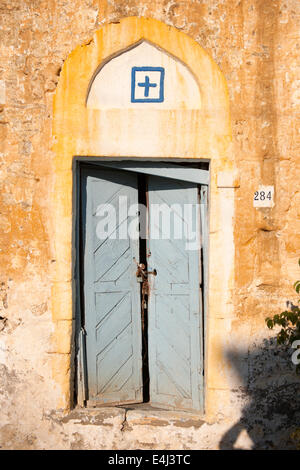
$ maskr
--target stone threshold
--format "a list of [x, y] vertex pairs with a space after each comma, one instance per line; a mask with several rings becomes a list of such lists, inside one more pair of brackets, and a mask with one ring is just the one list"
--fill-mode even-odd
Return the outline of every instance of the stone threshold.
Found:
[[194, 412], [184, 411], [177, 411], [173, 409], [166, 409], [155, 407], [148, 403], [141, 403], [141, 404], [106, 406], [96, 408], [92, 407], [83, 408], [78, 406], [70, 412], [60, 417], [56, 414], [56, 418], [62, 423], [74, 422], [72, 424], [107, 426], [111, 426], [112, 420], [118, 419], [122, 422], [121, 431], [128, 430], [137, 425], [156, 426], [172, 426], [186, 428], [199, 428], [206, 423], [203, 414], [198, 414]]

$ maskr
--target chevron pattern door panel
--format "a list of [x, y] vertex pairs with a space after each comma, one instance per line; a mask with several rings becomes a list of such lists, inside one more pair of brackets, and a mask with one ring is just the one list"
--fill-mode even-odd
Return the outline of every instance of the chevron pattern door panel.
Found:
[[[149, 221], [148, 260], [148, 269], [157, 271], [157, 276], [150, 276], [150, 287], [148, 321], [150, 388], [150, 401], [155, 404], [186, 410], [202, 410], [203, 374], [202, 334], [201, 327], [202, 321], [200, 253], [200, 223], [199, 206], [195, 206], [198, 202], [198, 188], [196, 184], [177, 180], [168, 180], [155, 176], [149, 176], [148, 185], [148, 191], [150, 212]], [[159, 205], [163, 204], [170, 209], [170, 232], [166, 234], [167, 228], [167, 211], [156, 225], [153, 218], [153, 205]], [[179, 237], [178, 229], [181, 225], [183, 234], [197, 233], [198, 241], [195, 246], [187, 246], [188, 236]], [[189, 204], [193, 204], [192, 209], [184, 208]]]
[[[126, 227], [129, 222], [124, 207], [127, 198], [127, 205], [138, 204], [137, 174], [108, 169], [83, 169], [81, 179], [84, 268], [84, 296], [87, 368], [89, 401], [98, 404], [127, 403], [142, 401], [142, 352], [139, 285], [136, 279], [136, 266], [135, 259], [139, 260], [139, 242], [128, 237], [119, 238], [120, 231], [126, 234]], [[108, 203], [114, 209], [107, 219], [107, 237], [99, 236], [99, 222], [106, 214], [99, 209]]]

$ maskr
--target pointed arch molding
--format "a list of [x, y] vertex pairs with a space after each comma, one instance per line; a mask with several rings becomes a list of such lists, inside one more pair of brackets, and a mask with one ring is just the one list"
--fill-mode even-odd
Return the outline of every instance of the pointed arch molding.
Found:
[[[89, 43], [77, 47], [69, 56], [63, 66], [54, 99], [53, 131], [54, 147], [53, 234], [53, 256], [56, 261], [53, 274], [52, 297], [52, 313], [55, 324], [54, 339], [53, 371], [56, 381], [61, 387], [62, 406], [67, 407], [70, 402], [70, 386], [66, 369], [70, 370], [71, 335], [74, 310], [72, 291], [73, 274], [72, 269], [72, 207], [73, 182], [72, 165], [75, 156], [97, 157], [188, 158], [201, 158], [211, 160], [211, 210], [214, 214], [213, 227], [219, 231], [222, 218], [228, 220], [233, 212], [233, 203], [226, 201], [226, 217], [221, 214], [222, 205], [217, 186], [217, 176], [220, 171], [231, 173], [233, 169], [228, 91], [224, 76], [216, 64], [200, 45], [187, 35], [157, 20], [146, 18], [131, 17], [122, 19], [119, 23], [108, 24], [96, 32]], [[98, 78], [109, 64], [143, 46], [155, 49], [156, 53], [165, 55], [177, 70], [185, 70], [185, 80], [194, 86], [195, 106], [191, 101], [191, 97], [161, 107], [157, 104], [139, 103], [126, 107], [126, 103], [108, 102], [104, 105], [96, 99], [90, 106], [89, 97]], [[223, 297], [219, 289], [224, 290], [223, 305], [231, 288], [229, 281], [232, 277], [233, 254], [227, 246], [233, 241], [232, 228], [227, 231], [226, 261], [222, 272], [222, 252], [225, 242], [215, 236], [211, 246], [210, 269], [214, 275], [209, 277], [210, 287], [219, 291], [218, 299]], [[220, 306], [209, 300], [210, 315], [220, 311]], [[232, 263], [228, 266], [229, 257]]]
[[[70, 163], [68, 158], [62, 157], [61, 149], [65, 148], [74, 155], [134, 156], [209, 158], [213, 156], [223, 156], [231, 138], [228, 93], [225, 79], [217, 65], [198, 43], [188, 36], [171, 27], [152, 19], [130, 17], [122, 20], [117, 24], [110, 24], [97, 31], [87, 45], [79, 46], [70, 54], [63, 67], [55, 97], [54, 132], [56, 139], [61, 168], [67, 168]], [[130, 103], [127, 109], [124, 105], [119, 106], [86, 106], [88, 92], [92, 90], [97, 71], [105, 70], [109, 63], [139, 48], [143, 43], [165, 52], [183, 68], [187, 69], [189, 73], [198, 84], [201, 97], [201, 107], [198, 103], [194, 106], [176, 106], [167, 110], [163, 102], [161, 108], [150, 103], [146, 105]], [[121, 76], [112, 82], [122, 82]], [[145, 61], [147, 66], [147, 55]]]

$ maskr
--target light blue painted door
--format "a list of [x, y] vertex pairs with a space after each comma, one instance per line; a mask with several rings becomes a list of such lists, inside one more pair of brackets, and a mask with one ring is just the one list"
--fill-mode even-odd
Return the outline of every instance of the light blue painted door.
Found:
[[[202, 410], [203, 375], [202, 350], [202, 319], [201, 290], [200, 227], [198, 199], [198, 188], [196, 184], [177, 180], [171, 180], [149, 175], [148, 185], [149, 211], [148, 269], [157, 271], [157, 276], [149, 275], [150, 285], [148, 319], [150, 390], [150, 401], [155, 404], [186, 410]], [[158, 209], [158, 205], [163, 205], [165, 212], [158, 218], [154, 218], [154, 211]], [[168, 234], [168, 217], [171, 221]], [[193, 232], [197, 243], [192, 242]], [[184, 229], [180, 238], [180, 227]], [[167, 208], [171, 209], [169, 216]]]
[[[127, 215], [123, 205], [127, 203], [128, 207], [138, 202], [137, 179], [136, 174], [109, 169], [83, 169], [81, 178], [83, 242], [84, 264], [84, 295], [87, 371], [89, 402], [99, 404], [126, 403], [142, 401], [142, 353], [139, 285], [136, 279], [136, 262], [139, 258], [139, 241], [125, 236], [120, 239], [120, 234], [126, 234]], [[103, 204], [109, 204], [112, 209], [107, 220], [107, 236], [103, 238], [103, 232], [99, 228], [99, 221], [104, 219]]]

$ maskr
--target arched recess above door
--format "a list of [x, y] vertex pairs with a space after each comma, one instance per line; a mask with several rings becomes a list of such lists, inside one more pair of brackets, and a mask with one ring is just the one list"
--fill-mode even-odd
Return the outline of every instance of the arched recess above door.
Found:
[[[175, 57], [148, 41], [142, 40], [100, 65], [90, 85], [87, 98], [87, 107], [94, 109], [133, 109], [145, 112], [150, 109], [164, 110], [191, 109], [197, 110], [201, 108], [201, 99], [200, 90], [196, 78], [188, 67]], [[143, 82], [144, 77], [148, 78], [148, 83]]]

